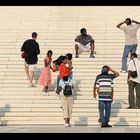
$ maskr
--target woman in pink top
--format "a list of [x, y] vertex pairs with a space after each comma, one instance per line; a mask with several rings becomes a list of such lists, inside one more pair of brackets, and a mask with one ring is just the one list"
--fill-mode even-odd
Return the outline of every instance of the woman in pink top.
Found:
[[47, 55], [44, 59], [44, 67], [41, 73], [39, 80], [39, 84], [44, 86], [43, 93], [44, 91], [44, 95], [49, 95], [48, 88], [51, 84], [51, 71], [50, 73], [52, 58], [53, 53], [50, 49], [47, 53]]

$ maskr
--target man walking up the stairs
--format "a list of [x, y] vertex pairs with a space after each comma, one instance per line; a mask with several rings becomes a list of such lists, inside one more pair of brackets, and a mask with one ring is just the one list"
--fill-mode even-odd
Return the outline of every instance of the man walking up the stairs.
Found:
[[[102, 127], [113, 127], [107, 123], [109, 123], [109, 122], [111, 111], [111, 104], [113, 100], [113, 96], [114, 92], [113, 87], [113, 79], [119, 76], [119, 73], [113, 70], [109, 67], [107, 66], [103, 66], [101, 73], [102, 74], [97, 75], [94, 85], [93, 90], [93, 95], [95, 99], [97, 95], [96, 92], [96, 90], [98, 94], [99, 106], [98, 104], [100, 118], [101, 126]], [[107, 72], [111, 71], [114, 74], [110, 74]]]
[[33, 81], [34, 77], [34, 73], [38, 60], [38, 56], [36, 56], [40, 54], [39, 44], [36, 42], [37, 37], [37, 33], [35, 32], [33, 32], [32, 35], [32, 39], [29, 39], [24, 42], [21, 49], [21, 52], [23, 52], [23, 51], [27, 53], [27, 57], [25, 59], [25, 70], [27, 77], [30, 81], [30, 83], [29, 87], [34, 87]]

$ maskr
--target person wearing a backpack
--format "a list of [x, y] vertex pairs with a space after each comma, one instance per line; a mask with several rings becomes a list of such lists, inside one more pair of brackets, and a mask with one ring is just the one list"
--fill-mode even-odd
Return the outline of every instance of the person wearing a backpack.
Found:
[[64, 76], [63, 79], [60, 79], [59, 85], [61, 89], [60, 95], [61, 97], [61, 101], [63, 113], [63, 117], [65, 121], [65, 122], [64, 126], [67, 127], [71, 127], [70, 121], [72, 114], [72, 109], [74, 101], [73, 95], [73, 91], [72, 78], [71, 80], [68, 76]]
[[[140, 61], [137, 57], [137, 54], [136, 53], [132, 53], [131, 56], [130, 60], [128, 64], [128, 76], [127, 80], [129, 93], [128, 97], [128, 101], [129, 105], [128, 109], [135, 109], [133, 108], [139, 109], [140, 107]], [[137, 76], [135, 77], [131, 76], [131, 72], [133, 71], [137, 71]], [[134, 88], [136, 92], [136, 101], [135, 103]]]
[[[98, 94], [99, 106], [98, 104], [100, 118], [101, 126], [102, 127], [113, 127], [107, 123], [109, 123], [109, 122], [111, 111], [111, 104], [113, 100], [113, 96], [114, 92], [113, 87], [113, 79], [119, 76], [119, 73], [113, 70], [109, 67], [107, 66], [103, 66], [101, 73], [102, 74], [97, 75], [94, 85], [93, 90], [93, 95], [95, 99], [97, 95], [96, 92], [96, 90]], [[109, 71], [113, 73], [114, 74], [109, 74]]]

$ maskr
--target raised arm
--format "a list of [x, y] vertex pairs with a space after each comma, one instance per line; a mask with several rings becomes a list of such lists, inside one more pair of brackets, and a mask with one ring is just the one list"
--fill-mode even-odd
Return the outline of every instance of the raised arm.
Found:
[[121, 25], [125, 23], [125, 21], [124, 21], [120, 23], [115, 27], [120, 28]]
[[133, 20], [132, 19], [132, 23], [140, 24], [140, 22]]
[[119, 76], [119, 73], [111, 68], [109, 66], [109, 72], [110, 70], [113, 74], [114, 72], [115, 78]]

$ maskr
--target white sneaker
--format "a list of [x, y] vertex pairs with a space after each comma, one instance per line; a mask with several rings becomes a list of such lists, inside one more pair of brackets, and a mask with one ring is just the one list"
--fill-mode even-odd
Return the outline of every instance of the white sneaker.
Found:
[[46, 95], [49, 96], [50, 96], [49, 92], [46, 92]]
[[45, 95], [46, 97], [46, 92], [42, 91], [44, 92], [42, 92], [44, 96]]
[[50, 92], [44, 92], [42, 93], [46, 96], [50, 96], [49, 93]]
[[122, 70], [119, 72], [123, 73], [127, 73], [127, 71], [126, 70]]
[[70, 124], [66, 123], [65, 122], [64, 127], [69, 127], [69, 125]]

